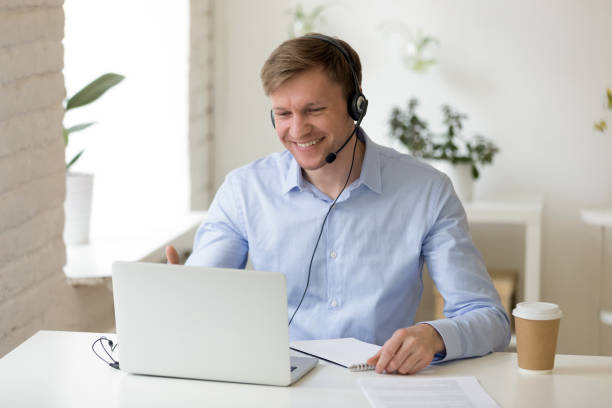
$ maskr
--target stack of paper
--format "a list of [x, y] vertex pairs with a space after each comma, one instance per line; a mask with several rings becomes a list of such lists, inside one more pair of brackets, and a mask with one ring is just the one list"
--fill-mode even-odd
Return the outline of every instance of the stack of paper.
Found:
[[397, 376], [383, 375], [376, 378], [359, 378], [358, 383], [373, 408], [409, 407], [444, 408], [448, 407], [459, 408], [499, 408], [498, 404], [491, 398], [474, 377], [449, 377], [427, 378], [408, 376]]

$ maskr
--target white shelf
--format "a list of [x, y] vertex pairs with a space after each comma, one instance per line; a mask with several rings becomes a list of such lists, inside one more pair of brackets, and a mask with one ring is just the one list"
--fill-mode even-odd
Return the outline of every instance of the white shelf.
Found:
[[612, 227], [612, 207], [605, 208], [586, 208], [581, 210], [581, 215], [582, 221], [588, 224], [595, 225], [603, 227]]
[[514, 199], [494, 201], [490, 200], [475, 201], [465, 205], [465, 209], [470, 222], [489, 223], [516, 224], [521, 224], [540, 223], [543, 206], [543, 201], [537, 197], [532, 199]]
[[601, 310], [600, 313], [600, 319], [601, 323], [612, 326], [612, 311]]
[[466, 204], [465, 209], [469, 223], [502, 224], [523, 225], [525, 230], [524, 301], [540, 301], [541, 261], [541, 224], [543, 205], [543, 199], [539, 197], [518, 197], [495, 200], [481, 200]]
[[191, 249], [196, 229], [205, 217], [206, 212], [194, 212], [162, 220], [153, 220], [146, 225], [127, 223], [111, 232], [104, 235], [93, 236], [90, 243], [86, 245], [75, 245], [67, 246], [67, 262], [63, 270], [72, 285], [89, 285], [98, 284], [111, 277], [111, 267], [113, 262], [118, 260], [127, 261], [158, 262], [163, 261], [165, 254], [165, 247], [170, 244], [174, 245], [180, 254]]

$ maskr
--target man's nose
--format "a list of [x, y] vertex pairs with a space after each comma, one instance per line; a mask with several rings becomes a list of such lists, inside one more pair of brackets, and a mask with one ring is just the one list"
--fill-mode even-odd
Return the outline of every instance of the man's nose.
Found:
[[290, 133], [292, 138], [299, 139], [304, 136], [311, 132], [311, 126], [304, 114], [295, 114], [292, 118], [290, 128]]

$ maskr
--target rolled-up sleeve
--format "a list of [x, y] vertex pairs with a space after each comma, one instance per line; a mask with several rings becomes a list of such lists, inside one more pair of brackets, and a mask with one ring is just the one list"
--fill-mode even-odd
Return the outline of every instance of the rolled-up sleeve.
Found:
[[209, 208], [206, 218], [199, 227], [195, 235], [192, 253], [186, 261], [186, 265], [191, 265], [230, 268], [244, 268], [246, 264], [248, 255], [248, 243], [244, 221], [244, 214], [237, 199], [230, 173], [217, 192], [214, 199]]
[[466, 214], [447, 177], [444, 176], [440, 186], [437, 203], [432, 206], [431, 226], [423, 242], [423, 256], [431, 276], [444, 300], [444, 319], [424, 322], [435, 328], [441, 336], [445, 344], [446, 353], [437, 355], [434, 362], [484, 355], [494, 351], [503, 351], [510, 342], [510, 320], [500, 302], [499, 296], [487, 271], [481, 256], [473, 244], [469, 231]]

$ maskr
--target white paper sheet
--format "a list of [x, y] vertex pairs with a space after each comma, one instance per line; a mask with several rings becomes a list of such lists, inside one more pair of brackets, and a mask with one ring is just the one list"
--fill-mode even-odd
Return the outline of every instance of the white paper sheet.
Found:
[[385, 375], [374, 378], [359, 378], [358, 383], [373, 408], [379, 408], [411, 407], [443, 408], [499, 408], [498, 404], [494, 401], [479, 383], [475, 377], [451, 377], [423, 378], [392, 376]]

